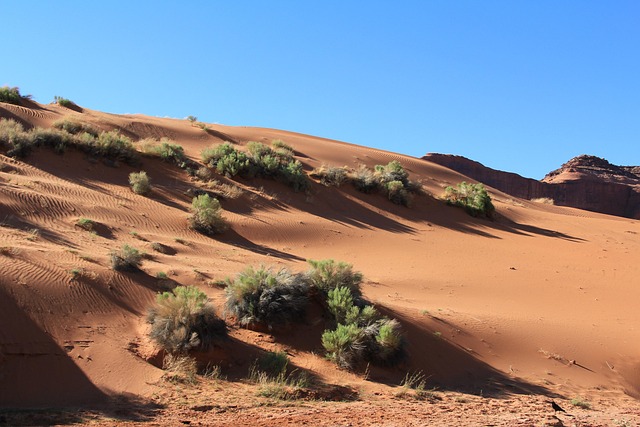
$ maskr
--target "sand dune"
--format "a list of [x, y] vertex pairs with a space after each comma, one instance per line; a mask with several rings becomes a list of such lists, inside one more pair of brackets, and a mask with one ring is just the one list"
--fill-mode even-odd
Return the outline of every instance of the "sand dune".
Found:
[[[320, 376], [325, 383], [360, 388], [376, 402], [376, 393], [391, 394], [407, 371], [424, 371], [429, 386], [454, 393], [522, 395], [537, 403], [520, 403], [523, 411], [542, 411], [544, 398], [567, 399], [578, 397], [594, 402], [594, 410], [583, 419], [604, 425], [616, 419], [640, 420], [632, 409], [640, 392], [639, 332], [640, 222], [569, 208], [533, 203], [490, 189], [498, 213], [494, 221], [477, 219], [438, 200], [446, 186], [470, 179], [448, 168], [420, 159], [332, 140], [273, 129], [208, 125], [208, 133], [187, 121], [134, 115], [116, 115], [83, 109], [80, 114], [56, 105], [13, 106], [1, 103], [0, 117], [14, 118], [27, 126], [49, 127], [56, 120], [69, 115], [103, 130], [116, 129], [134, 139], [171, 137], [196, 162], [203, 148], [229, 139], [242, 146], [249, 141], [270, 142], [277, 138], [292, 146], [307, 171], [324, 164], [353, 167], [400, 161], [414, 179], [422, 182], [426, 195], [417, 196], [411, 209], [393, 204], [380, 195], [365, 195], [348, 186], [327, 188], [315, 182], [309, 194], [296, 193], [282, 184], [264, 179], [236, 180], [243, 193], [238, 199], [221, 201], [231, 230], [211, 239], [186, 227], [192, 189], [202, 186], [180, 169], [147, 157], [140, 167], [110, 167], [71, 150], [61, 156], [41, 147], [23, 161], [1, 156], [0, 185], [0, 294], [0, 376], [0, 407], [81, 406], [117, 395], [133, 395], [148, 399], [159, 393], [161, 370], [137, 356], [146, 344], [144, 316], [160, 286], [155, 273], [165, 272], [178, 284], [200, 286], [222, 311], [223, 290], [206, 284], [233, 275], [249, 264], [272, 264], [303, 272], [307, 267], [305, 260], [330, 258], [347, 261], [365, 275], [364, 295], [384, 312], [400, 319], [406, 332], [409, 358], [400, 368], [371, 370], [369, 380], [337, 369], [321, 357], [320, 338], [304, 329], [285, 338], [236, 329], [230, 331], [236, 346], [289, 349], [293, 363]], [[109, 252], [126, 243], [152, 254], [139, 273], [118, 273], [109, 268]], [[151, 177], [155, 189], [147, 198], [129, 191], [128, 173], [144, 169]], [[92, 218], [99, 226], [94, 234], [74, 226], [79, 217]], [[246, 370], [251, 358], [245, 353], [229, 369]], [[430, 422], [453, 425], [455, 418], [444, 414]], [[445, 396], [443, 405], [464, 410], [465, 405]], [[163, 254], [151, 250], [151, 242], [160, 242], [170, 250]], [[498, 416], [494, 419], [505, 425], [519, 425], [517, 420]], [[244, 413], [237, 413], [239, 425], [251, 423]], [[480, 406], [470, 412], [486, 423]], [[217, 418], [201, 419], [215, 424]]]

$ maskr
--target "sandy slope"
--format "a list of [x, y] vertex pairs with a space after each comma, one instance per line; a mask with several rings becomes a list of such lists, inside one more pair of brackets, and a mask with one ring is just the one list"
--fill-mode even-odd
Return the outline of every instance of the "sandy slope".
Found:
[[[79, 114], [55, 105], [33, 105], [29, 108], [0, 104], [0, 115], [44, 127], [67, 114], [105, 129], [118, 129], [132, 137], [171, 137], [196, 161], [202, 148], [227, 139], [239, 144], [280, 139], [292, 146], [308, 171], [323, 164], [352, 166], [381, 164], [397, 158], [430, 195], [417, 197], [412, 208], [397, 207], [379, 195], [364, 195], [347, 186], [337, 189], [314, 184], [311, 194], [296, 193], [281, 184], [266, 180], [236, 181], [245, 191], [239, 199], [222, 201], [231, 231], [214, 240], [187, 229], [189, 189], [199, 185], [178, 169], [148, 158], [140, 168], [106, 166], [70, 151], [62, 157], [42, 148], [21, 162], [1, 156], [0, 187], [0, 272], [0, 376], [0, 407], [64, 406], [101, 401], [107, 396], [129, 394], [150, 398], [157, 395], [161, 371], [135, 355], [144, 345], [144, 315], [160, 286], [154, 275], [162, 270], [180, 284], [198, 284], [220, 308], [224, 292], [205, 283], [235, 274], [249, 264], [278, 264], [299, 272], [306, 269], [305, 259], [331, 258], [348, 261], [367, 276], [363, 294], [385, 312], [402, 320], [408, 340], [409, 359], [400, 369], [371, 371], [370, 382], [338, 370], [322, 359], [319, 336], [312, 325], [278, 338], [243, 330], [231, 332], [238, 348], [231, 370], [244, 371], [258, 348], [288, 348], [295, 365], [316, 373], [325, 383], [350, 386], [384, 395], [409, 371], [423, 371], [429, 378], [429, 386], [486, 395], [495, 394], [533, 395], [537, 406], [550, 396], [598, 401], [605, 421], [615, 419], [608, 409], [618, 407], [627, 412], [640, 392], [640, 336], [639, 285], [640, 222], [519, 200], [492, 190], [499, 217], [494, 221], [475, 219], [437, 200], [445, 187], [468, 178], [424, 160], [320, 138], [269, 129], [212, 125], [208, 133], [186, 121], [133, 115], [120, 116], [86, 110]], [[109, 268], [108, 253], [126, 243], [153, 254], [140, 273], [118, 273]], [[133, 194], [126, 185], [129, 172], [145, 169], [153, 180], [154, 192], [149, 198]], [[79, 217], [90, 218], [102, 224], [95, 235], [73, 226]], [[168, 254], [153, 253], [150, 242], [161, 242], [172, 249]], [[71, 279], [71, 269], [83, 269], [80, 279]], [[517, 421], [495, 418], [505, 425]], [[459, 402], [445, 398], [454, 407]]]

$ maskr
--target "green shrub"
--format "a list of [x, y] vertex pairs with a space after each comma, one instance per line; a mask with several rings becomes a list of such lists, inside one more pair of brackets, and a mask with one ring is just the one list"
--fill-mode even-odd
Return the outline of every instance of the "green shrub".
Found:
[[445, 189], [445, 200], [450, 204], [464, 208], [471, 216], [485, 216], [489, 218], [493, 216], [495, 209], [487, 192], [483, 184], [480, 183], [474, 184], [463, 182], [458, 184], [456, 188], [450, 186]]
[[319, 168], [314, 169], [310, 175], [315, 178], [319, 178], [322, 185], [340, 187], [348, 178], [348, 173], [346, 167], [336, 167], [323, 165]]
[[33, 144], [30, 135], [26, 132], [21, 124], [12, 119], [6, 119], [2, 118], [0, 121], [0, 145], [7, 150], [6, 153], [8, 157], [21, 158], [26, 157], [31, 151]]
[[69, 118], [64, 118], [54, 122], [52, 126], [58, 129], [67, 131], [68, 133], [76, 135], [85, 132], [97, 137], [100, 133], [94, 127], [88, 124], [79, 122]]
[[12, 87], [4, 86], [0, 88], [0, 102], [3, 102], [13, 104], [19, 104], [21, 99], [23, 98], [21, 95], [18, 87]]
[[323, 333], [322, 338], [322, 344], [327, 353], [327, 358], [339, 366], [343, 368], [352, 370], [358, 366], [363, 359], [363, 355], [365, 350], [363, 329], [354, 324], [347, 325], [339, 324], [335, 330], [328, 330]]
[[324, 260], [307, 260], [311, 267], [309, 271], [304, 275], [310, 286], [318, 290], [324, 295], [328, 295], [328, 292], [338, 287], [347, 287], [350, 291], [353, 297], [357, 299], [361, 297], [360, 285], [363, 279], [363, 275], [359, 272], [354, 272], [351, 264], [341, 262], [337, 262], [332, 259]]
[[180, 167], [183, 167], [188, 160], [184, 152], [184, 148], [181, 146], [166, 138], [162, 138], [159, 142], [152, 140], [147, 140], [141, 141], [144, 148], [144, 152], [150, 155], [159, 157], [162, 161], [174, 163]]
[[215, 198], [213, 198], [207, 194], [194, 197], [192, 201], [191, 210], [192, 214], [189, 221], [192, 228], [204, 234], [218, 234], [223, 232], [227, 229], [227, 225], [221, 214], [221, 207], [219, 201]]
[[68, 108], [75, 107], [73, 106], [77, 105], [70, 100], [56, 95], [55, 97], [54, 95], [54, 102], [61, 106]]
[[197, 121], [197, 117], [192, 115], [190, 115], [185, 119], [187, 120], [191, 123], [193, 124]]
[[217, 163], [219, 159], [232, 153], [236, 151], [236, 150], [229, 142], [225, 142], [219, 145], [206, 148], [202, 150], [201, 154], [201, 158], [204, 164], [212, 168], [216, 167]]
[[404, 169], [399, 161], [395, 160], [390, 162], [386, 165], [376, 165], [375, 170], [378, 177], [379, 182], [385, 184], [394, 181], [400, 181], [404, 186], [408, 186], [408, 173]]
[[285, 269], [274, 271], [270, 268], [262, 266], [257, 269], [250, 267], [238, 274], [234, 280], [229, 280], [226, 292], [226, 305], [227, 311], [237, 318], [239, 323], [244, 326], [254, 325], [262, 325], [271, 329], [275, 326], [288, 324], [301, 319], [304, 315], [308, 299], [308, 287], [299, 275], [294, 275]]
[[147, 320], [151, 325], [150, 337], [169, 353], [184, 353], [191, 349], [197, 348], [206, 350], [226, 334], [226, 329], [223, 321], [217, 317], [213, 308], [208, 302], [207, 295], [194, 286], [178, 286], [171, 292], [164, 292], [157, 295], [155, 304], [148, 312]]
[[404, 344], [401, 333], [401, 328], [399, 322], [394, 319], [383, 318], [374, 324], [374, 331], [377, 329], [375, 336], [375, 346], [370, 350], [371, 358], [375, 361], [382, 364], [394, 364], [403, 354], [403, 348]]
[[238, 175], [247, 175], [251, 168], [251, 163], [244, 152], [234, 150], [234, 151], [220, 158], [216, 164], [216, 170], [219, 174], [231, 177]]
[[283, 141], [279, 139], [275, 139], [277, 140], [272, 140], [271, 145], [276, 149], [284, 150], [285, 151], [291, 153], [292, 156], [294, 152], [294, 149]]
[[139, 172], [133, 172], [129, 174], [129, 183], [134, 193], [142, 195], [148, 194], [151, 190], [151, 181], [144, 170]]
[[110, 255], [111, 259], [111, 265], [114, 270], [123, 271], [134, 271], [138, 269], [142, 261], [142, 254], [136, 249], [126, 244], [118, 251], [112, 251]]
[[116, 160], [123, 161], [128, 164], [135, 165], [139, 162], [138, 156], [131, 140], [127, 137], [115, 131], [108, 132], [101, 132], [93, 146], [93, 154]]
[[73, 135], [65, 131], [54, 129], [33, 128], [29, 133], [29, 136], [33, 145], [38, 147], [41, 146], [52, 148], [57, 153], [61, 154], [65, 152], [67, 147], [74, 144]]
[[394, 180], [387, 183], [385, 185], [386, 190], [389, 200], [396, 204], [407, 206], [409, 206], [411, 199], [409, 193], [402, 182], [398, 180]]

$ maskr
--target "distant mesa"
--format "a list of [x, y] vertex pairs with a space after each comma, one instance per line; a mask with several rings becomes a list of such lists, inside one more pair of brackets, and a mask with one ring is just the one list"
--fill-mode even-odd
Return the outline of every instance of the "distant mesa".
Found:
[[515, 197], [526, 199], [548, 198], [553, 200], [556, 205], [572, 207], [607, 214], [636, 219], [640, 219], [640, 166], [616, 166], [602, 158], [590, 155], [580, 155], [570, 160], [557, 169], [549, 173], [540, 181], [523, 177], [514, 173], [496, 170], [485, 166], [480, 163], [461, 156], [433, 153], [428, 153], [423, 159], [446, 167]]

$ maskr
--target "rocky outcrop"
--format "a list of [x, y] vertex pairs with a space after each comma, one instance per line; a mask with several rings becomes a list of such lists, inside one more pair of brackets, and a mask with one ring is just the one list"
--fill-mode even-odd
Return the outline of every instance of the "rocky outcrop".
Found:
[[491, 169], [479, 163], [460, 156], [429, 153], [423, 159], [445, 166], [478, 181], [518, 198], [528, 199], [545, 198], [553, 199], [556, 205], [568, 206], [603, 213], [631, 218], [640, 219], [640, 166], [616, 166], [601, 158], [585, 155], [573, 158], [558, 169], [547, 174], [543, 180], [539, 181], [508, 172]]

